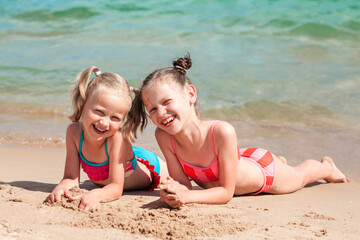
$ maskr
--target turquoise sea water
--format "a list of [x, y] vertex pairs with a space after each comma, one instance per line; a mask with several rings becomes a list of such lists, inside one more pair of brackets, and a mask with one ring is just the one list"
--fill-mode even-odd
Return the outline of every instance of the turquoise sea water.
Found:
[[289, 0], [244, 1], [200, 1], [190, 0], [180, 1], [82, 1], [19, 1], [1, 0], [0, 5], [0, 138], [0, 143], [31, 144], [64, 146], [64, 136], [71, 104], [69, 93], [72, 79], [84, 68], [95, 65], [103, 71], [113, 71], [125, 77], [131, 85], [136, 86], [154, 69], [171, 65], [171, 60], [190, 52], [194, 65], [187, 73], [198, 89], [200, 110], [204, 117], [225, 119], [231, 121], [274, 126], [328, 127], [359, 133], [360, 106], [360, 4], [358, 0], [293, 1]]

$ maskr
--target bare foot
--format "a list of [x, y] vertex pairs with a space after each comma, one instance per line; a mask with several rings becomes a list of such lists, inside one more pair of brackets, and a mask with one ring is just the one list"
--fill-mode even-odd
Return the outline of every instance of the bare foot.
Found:
[[285, 157], [283, 156], [278, 156], [278, 159], [286, 165], [287, 165], [287, 161]]
[[339, 183], [344, 182], [344, 183], [348, 182], [347, 178], [346, 177], [336, 166], [333, 160], [329, 157], [325, 156], [326, 157], [323, 157], [321, 161], [323, 164], [327, 164], [330, 165], [333, 170], [331, 175], [327, 178], [323, 179], [326, 181], [330, 183]]

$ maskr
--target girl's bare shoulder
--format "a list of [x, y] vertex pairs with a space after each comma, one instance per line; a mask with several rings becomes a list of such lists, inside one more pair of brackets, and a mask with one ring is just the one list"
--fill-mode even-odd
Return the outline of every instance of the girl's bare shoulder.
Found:
[[156, 128], [155, 131], [155, 136], [158, 140], [159, 142], [159, 139], [168, 139], [172, 136], [165, 131], [159, 128]]
[[218, 122], [214, 125], [213, 132], [213, 136], [219, 139], [226, 140], [224, 139], [232, 138], [236, 137], [236, 132], [233, 126], [229, 123], [225, 121], [216, 121]]
[[130, 141], [128, 140], [122, 132], [122, 131], [118, 130], [115, 134], [108, 138], [108, 144], [113, 146], [115, 145], [116, 147], [116, 145], [120, 146], [124, 144], [129, 145], [131, 145]]
[[70, 136], [74, 138], [76, 139], [81, 137], [80, 136], [82, 131], [82, 124], [79, 122], [72, 122], [74, 123], [70, 123], [67, 128], [66, 134], [69, 138]]
[[156, 128], [155, 132], [155, 136], [158, 144], [162, 149], [172, 149], [171, 140], [171, 135], [169, 134], [165, 131], [159, 128]]
[[107, 139], [107, 143], [109, 152], [109, 154], [116, 157], [120, 157], [120, 161], [126, 161], [132, 158], [133, 153], [132, 146], [131, 142], [127, 139], [121, 131], [118, 131], [112, 136]]
[[81, 128], [82, 130], [82, 123], [80, 122], [73, 122], [69, 124], [67, 128], [70, 129], [77, 129]]

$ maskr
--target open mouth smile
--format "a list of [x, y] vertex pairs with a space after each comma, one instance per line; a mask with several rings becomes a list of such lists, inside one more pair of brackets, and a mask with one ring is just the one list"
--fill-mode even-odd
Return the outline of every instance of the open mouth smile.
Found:
[[171, 126], [173, 122], [175, 119], [175, 117], [173, 116], [171, 116], [165, 119], [165, 120], [161, 122], [161, 124], [167, 127]]
[[95, 124], [93, 124], [95, 131], [102, 134], [103, 133], [104, 133], [108, 130], [106, 129], [103, 130], [101, 129]]

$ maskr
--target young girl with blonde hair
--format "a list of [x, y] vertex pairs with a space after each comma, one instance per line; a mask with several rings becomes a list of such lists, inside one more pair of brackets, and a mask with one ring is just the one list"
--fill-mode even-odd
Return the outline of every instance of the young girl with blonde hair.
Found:
[[[197, 94], [196, 89], [185, 73], [193, 65], [189, 55], [173, 61], [173, 67], [165, 68], [154, 71], [144, 80], [134, 100], [130, 115], [133, 120], [132, 125], [128, 128], [134, 135], [139, 127], [143, 130], [147, 123], [147, 114], [157, 127], [155, 134], [158, 143], [166, 159], [170, 177], [161, 183], [160, 190], [161, 200], [172, 207], [179, 207], [187, 203], [226, 203], [235, 195], [267, 193], [280, 194], [293, 192], [302, 188], [307, 184], [323, 179], [329, 182], [346, 182], [346, 178], [337, 168], [331, 158], [325, 156], [321, 162], [309, 159], [294, 167], [287, 165], [284, 158], [280, 159], [268, 151], [260, 148], [238, 148], [235, 130], [229, 123], [222, 121], [205, 121], [200, 119], [196, 111]], [[192, 190], [191, 179], [204, 189], [200, 190]]]
[[[74, 112], [70, 117], [73, 123], [68, 126], [66, 134], [66, 160], [63, 178], [47, 198], [47, 202], [52, 203], [60, 201], [63, 194], [72, 200], [81, 199], [79, 208], [87, 210], [98, 207], [101, 202], [108, 202], [119, 198], [122, 194], [123, 190], [152, 189], [156, 188], [160, 182], [160, 178], [168, 175], [165, 163], [161, 162], [155, 154], [139, 147], [132, 146], [131, 142], [134, 138], [129, 131], [125, 131], [124, 126], [128, 124], [128, 115], [131, 105], [131, 98], [130, 89], [126, 80], [117, 74], [109, 72], [101, 73], [97, 67], [91, 67], [82, 71], [75, 80], [76, 84], [72, 91]], [[102, 188], [97, 188], [76, 196], [71, 196], [69, 189], [80, 184], [80, 167], [87, 173], [89, 179]], [[95, 77], [90, 80], [91, 73], [95, 73]]]

